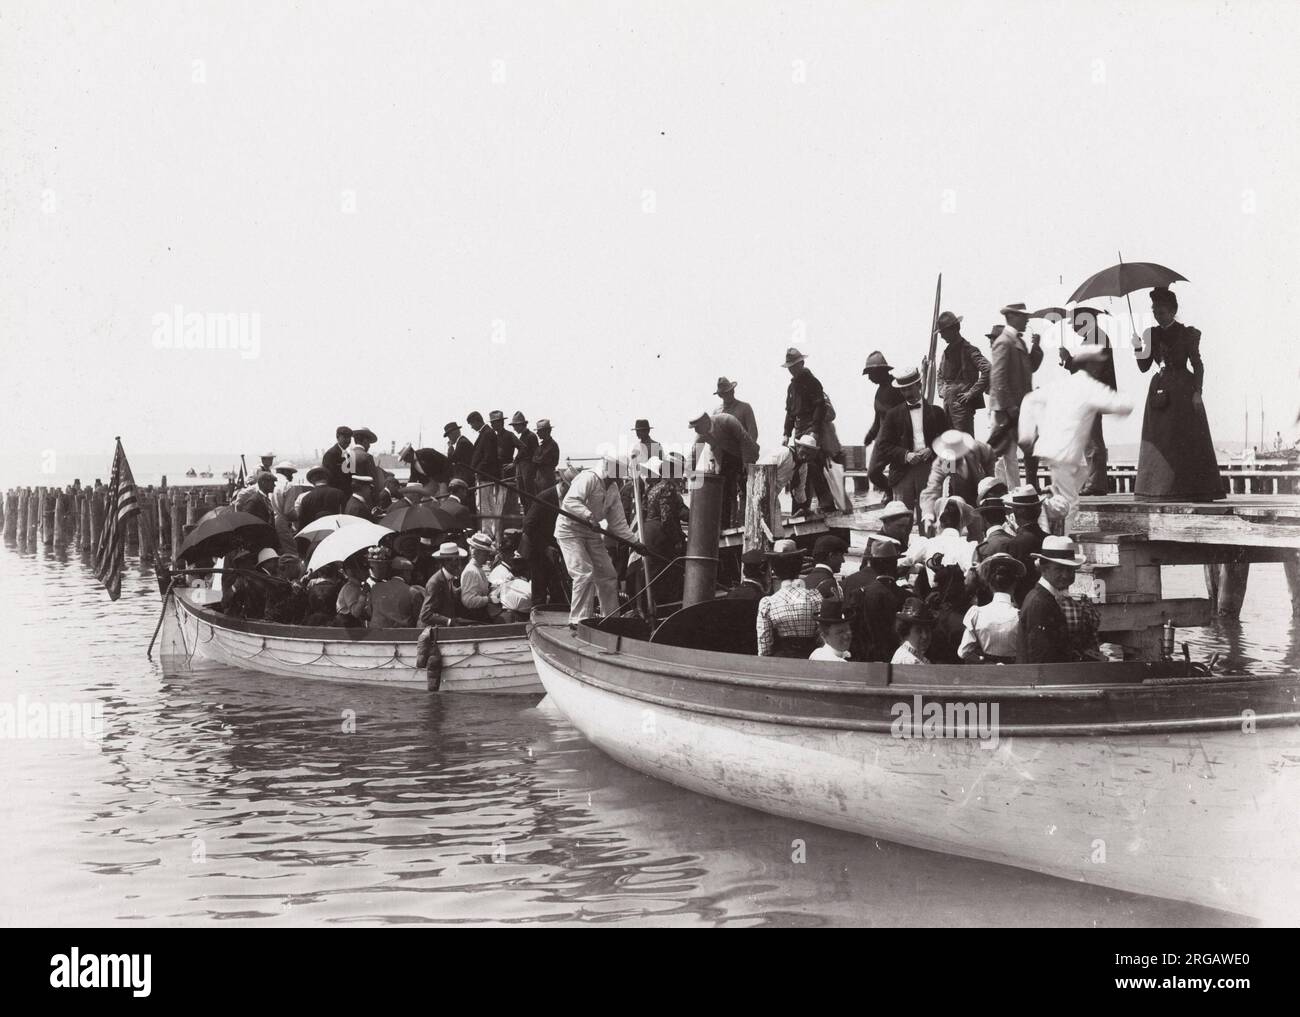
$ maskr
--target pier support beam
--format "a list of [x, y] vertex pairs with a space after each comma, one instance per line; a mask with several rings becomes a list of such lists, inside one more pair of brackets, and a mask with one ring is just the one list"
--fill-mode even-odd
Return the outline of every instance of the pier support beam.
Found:
[[1283, 561], [1283, 568], [1291, 599], [1292, 617], [1300, 617], [1300, 555], [1290, 556]]
[[1215, 613], [1227, 617], [1239, 617], [1248, 584], [1250, 563], [1227, 563], [1222, 564], [1204, 566], [1207, 592], [1214, 607]]
[[782, 532], [782, 528], [775, 465], [755, 464], [747, 468], [746, 504], [743, 531], [742, 551], [747, 552], [754, 549], [767, 550]]

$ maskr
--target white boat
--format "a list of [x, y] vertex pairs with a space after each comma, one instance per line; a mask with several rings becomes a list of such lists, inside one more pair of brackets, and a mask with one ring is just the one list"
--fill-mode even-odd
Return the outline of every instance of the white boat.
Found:
[[229, 618], [205, 605], [213, 592], [204, 588], [176, 587], [166, 599], [159, 649], [165, 665], [184, 666], [198, 658], [278, 676], [428, 691], [541, 694], [523, 623], [441, 627], [437, 640], [442, 659], [441, 673], [433, 679], [416, 665], [418, 629], [350, 629], [289, 625]]
[[[1044, 667], [851, 664], [758, 657], [667, 645], [583, 626], [571, 631], [564, 616], [535, 610], [530, 636], [539, 675], [551, 701], [593, 744], [629, 767], [689, 789], [763, 811], [926, 849], [1025, 868], [1068, 879], [1209, 906], [1286, 925], [1300, 921], [1300, 687], [1296, 679], [1233, 679], [1181, 674], [1182, 664], [1103, 663]], [[940, 718], [927, 734], [924, 717]]]

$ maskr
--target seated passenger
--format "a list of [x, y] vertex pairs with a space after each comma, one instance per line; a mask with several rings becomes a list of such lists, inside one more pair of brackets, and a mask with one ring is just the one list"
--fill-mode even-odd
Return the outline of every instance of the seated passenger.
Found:
[[925, 599], [934, 617], [934, 625], [927, 654], [930, 662], [937, 664], [956, 664], [960, 662], [959, 647], [962, 638], [964, 617], [971, 603], [971, 598], [967, 591], [967, 578], [961, 568], [946, 563], [941, 554], [935, 554], [927, 563], [927, 568], [936, 577], [932, 591]]
[[393, 575], [391, 551], [384, 547], [378, 546], [371, 548], [366, 557], [372, 580], [369, 597], [368, 628], [396, 628], [411, 627], [416, 623], [409, 585], [403, 580]]
[[283, 582], [268, 584], [266, 595], [265, 620], [281, 624], [301, 624], [307, 612], [308, 600], [306, 591], [299, 581], [302, 575], [302, 561], [296, 554], [286, 553], [279, 556], [278, 573]]
[[1024, 565], [1008, 553], [996, 552], [978, 564], [981, 580], [991, 591], [990, 603], [969, 608], [963, 622], [964, 630], [958, 652], [961, 661], [972, 663], [1015, 663], [1019, 649], [1019, 612], [1013, 601], [1013, 593], [1025, 570]]
[[[269, 582], [261, 576], [273, 576], [277, 575], [279, 555], [270, 547], [260, 549], [256, 557], [256, 572], [262, 575], [250, 574], [245, 571], [235, 575], [227, 575], [220, 609], [228, 616], [255, 620], [265, 618], [266, 599]], [[247, 570], [250, 563], [240, 560], [235, 567]]]
[[762, 551], [756, 548], [741, 554], [742, 578], [740, 583], [728, 593], [727, 599], [759, 600], [769, 594], [767, 558]]
[[460, 589], [459, 580], [468, 552], [454, 542], [448, 541], [441, 544], [438, 550], [432, 556], [438, 567], [426, 584], [423, 604], [419, 614], [418, 623], [421, 628], [437, 625], [453, 624], [460, 611]]
[[424, 591], [423, 584], [417, 584], [413, 583], [414, 563], [410, 558], [400, 555], [394, 557], [392, 564], [394, 576], [407, 584], [412, 610], [411, 616], [412, 620], [411, 624], [414, 625], [419, 616], [424, 598]]
[[502, 621], [525, 621], [532, 608], [530, 581], [527, 576], [527, 562], [519, 558], [517, 551], [509, 555], [503, 555], [488, 576], [493, 602], [500, 605]]
[[487, 577], [487, 570], [496, 550], [493, 540], [486, 533], [478, 532], [469, 539], [470, 560], [466, 563], [460, 577], [460, 616], [470, 619], [484, 622], [492, 620], [494, 605], [491, 594], [491, 587]]
[[307, 605], [302, 624], [316, 626], [329, 626], [334, 624], [338, 597], [344, 583], [341, 567], [334, 563], [321, 569], [306, 582]]
[[767, 554], [778, 589], [759, 601], [756, 624], [758, 655], [807, 658], [815, 647], [822, 597], [817, 591], [808, 589], [800, 577], [803, 554], [792, 539], [781, 539]]
[[849, 662], [852, 636], [850, 624], [843, 614], [841, 601], [834, 599], [823, 599], [818, 620], [818, 628], [823, 644], [810, 654], [809, 659], [816, 660]]
[[364, 627], [369, 610], [369, 588], [366, 582], [367, 572], [365, 565], [355, 556], [344, 564], [344, 573], [346, 580], [339, 592], [336, 604], [336, 614], [333, 624], [338, 627]]
[[927, 654], [933, 627], [933, 617], [928, 607], [919, 598], [909, 598], [896, 616], [896, 630], [901, 643], [892, 658], [891, 663], [896, 665], [905, 664], [930, 664]]

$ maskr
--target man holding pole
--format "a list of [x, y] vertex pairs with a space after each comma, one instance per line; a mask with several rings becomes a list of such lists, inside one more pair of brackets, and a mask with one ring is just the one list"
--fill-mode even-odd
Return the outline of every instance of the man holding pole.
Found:
[[953, 429], [974, 435], [974, 412], [984, 406], [984, 394], [989, 388], [990, 365], [976, 347], [963, 337], [960, 330], [962, 318], [950, 311], [944, 311], [939, 315], [936, 330], [946, 344], [938, 369], [938, 394], [947, 412]]
[[598, 596], [602, 614], [607, 617], [619, 609], [617, 574], [598, 527], [603, 523], [611, 534], [640, 548], [625, 518], [618, 488], [620, 475], [626, 471], [623, 461], [613, 456], [604, 456], [601, 469], [583, 471], [574, 479], [561, 503], [562, 513], [556, 522], [555, 536], [572, 582], [570, 624], [574, 625], [595, 614], [594, 606]]

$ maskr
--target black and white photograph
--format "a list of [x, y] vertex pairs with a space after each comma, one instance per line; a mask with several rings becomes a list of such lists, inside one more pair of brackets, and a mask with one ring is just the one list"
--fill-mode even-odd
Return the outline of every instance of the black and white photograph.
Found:
[[118, 933], [223, 928], [213, 948], [242, 948], [248, 929], [822, 928], [1092, 931], [1146, 947], [1099, 952], [1090, 975], [1113, 990], [1250, 991], [1248, 956], [1172, 952], [1161, 937], [1203, 929], [1202, 949], [1300, 923], [1300, 94], [1300, 4], [1267, 0], [409, 0], [0, 0], [0, 407], [0, 927], [69, 933], [30, 976], [50, 990], [148, 990], [143, 969], [94, 951]]

